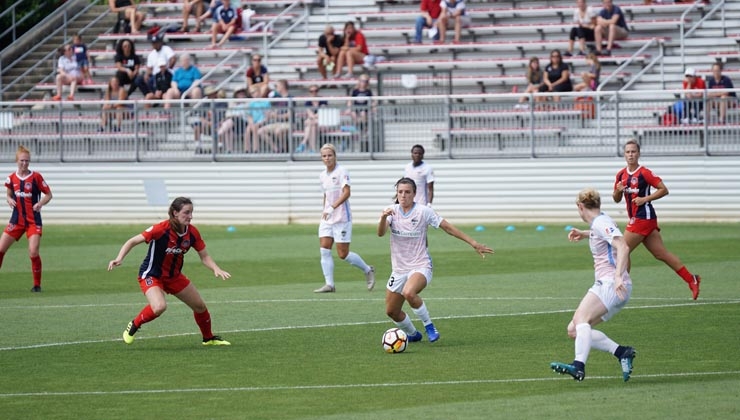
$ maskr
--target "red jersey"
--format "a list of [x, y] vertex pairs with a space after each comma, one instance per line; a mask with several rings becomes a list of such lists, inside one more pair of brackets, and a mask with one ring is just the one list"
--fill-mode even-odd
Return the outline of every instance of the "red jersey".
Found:
[[41, 200], [41, 193], [46, 194], [50, 194], [50, 189], [40, 173], [31, 171], [26, 177], [22, 178], [15, 172], [7, 177], [5, 183], [6, 188], [12, 190], [15, 197], [15, 203], [9, 223], [18, 226], [29, 226], [31, 225], [42, 226], [42, 221], [40, 212], [35, 212], [32, 207]]
[[171, 228], [169, 220], [165, 220], [146, 229], [142, 234], [149, 245], [149, 249], [140, 267], [139, 278], [153, 277], [158, 278], [175, 278], [180, 274], [184, 261], [184, 256], [192, 246], [197, 252], [203, 250], [205, 245], [197, 229], [192, 225], [188, 226], [184, 234], [180, 234]]
[[421, 11], [425, 11], [429, 14], [432, 19], [438, 19], [441, 13], [440, 1], [434, 0], [422, 0], [420, 8]]
[[684, 79], [682, 83], [683, 87], [683, 89], [689, 90], [690, 89], [706, 89], [706, 85], [704, 79], [700, 77], [694, 77], [694, 83], [692, 84], [687, 83], [687, 79]]
[[348, 43], [350, 48], [355, 48], [353, 47], [359, 46], [362, 53], [366, 55], [370, 53], [364, 36], [360, 31], [355, 31], [354, 35], [348, 39]]
[[647, 168], [641, 166], [631, 173], [625, 167], [616, 174], [615, 188], [618, 183], [625, 185], [624, 193], [624, 197], [629, 218], [648, 219], [653, 219], [658, 218], [650, 201], [641, 206], [634, 204], [631, 200], [637, 197], [646, 197], [651, 194], [650, 187], [657, 187], [663, 180]]

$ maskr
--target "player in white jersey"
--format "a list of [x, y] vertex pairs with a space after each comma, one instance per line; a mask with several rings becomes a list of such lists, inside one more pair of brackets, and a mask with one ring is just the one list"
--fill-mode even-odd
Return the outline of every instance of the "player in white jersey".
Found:
[[423, 323], [430, 343], [439, 339], [439, 333], [432, 322], [425, 304], [419, 294], [432, 281], [432, 261], [428, 251], [426, 239], [428, 227], [441, 228], [447, 233], [470, 244], [484, 258], [486, 253], [493, 253], [493, 249], [477, 242], [437, 214], [430, 208], [414, 202], [417, 187], [413, 179], [403, 178], [396, 183], [396, 204], [383, 211], [378, 226], [378, 236], [383, 237], [389, 229], [391, 234], [390, 240], [392, 267], [392, 273], [387, 284], [386, 297], [386, 313], [400, 329], [407, 333], [410, 342], [422, 340], [422, 335], [415, 327], [410, 319], [402, 309], [404, 301], [408, 302], [414, 312]]
[[423, 146], [417, 144], [412, 147], [411, 152], [412, 161], [405, 166], [404, 177], [411, 178], [416, 183], [417, 191], [414, 201], [421, 204], [426, 205], [431, 207], [434, 196], [434, 172], [430, 165], [423, 161], [425, 151]]
[[624, 381], [629, 380], [632, 369], [632, 363], [636, 353], [634, 348], [619, 345], [601, 332], [591, 327], [611, 318], [623, 308], [631, 296], [632, 284], [627, 268], [629, 263], [629, 248], [614, 220], [600, 210], [601, 201], [598, 191], [588, 187], [580, 192], [576, 203], [582, 220], [590, 225], [590, 230], [571, 229], [567, 238], [574, 243], [588, 237], [594, 262], [595, 282], [582, 299], [567, 329], [569, 336], [575, 340], [575, 358], [572, 364], [554, 362], [549, 365], [557, 373], [571, 375], [576, 381], [582, 381], [585, 376], [585, 367], [591, 348], [611, 353], [620, 361]]
[[318, 232], [320, 243], [321, 266], [325, 281], [325, 285], [313, 291], [317, 293], [328, 293], [335, 292], [334, 275], [334, 262], [331, 252], [332, 246], [336, 242], [338, 255], [341, 259], [362, 270], [365, 274], [368, 291], [372, 291], [375, 284], [375, 272], [374, 267], [367, 265], [359, 255], [349, 250], [352, 233], [352, 220], [349, 199], [351, 194], [349, 173], [336, 162], [336, 149], [332, 144], [326, 143], [320, 150], [322, 160], [326, 168], [320, 175], [320, 181], [323, 192], [323, 211]]

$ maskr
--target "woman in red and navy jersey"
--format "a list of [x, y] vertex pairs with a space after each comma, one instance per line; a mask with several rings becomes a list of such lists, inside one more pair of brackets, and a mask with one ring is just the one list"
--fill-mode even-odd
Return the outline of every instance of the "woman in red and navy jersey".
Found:
[[[629, 220], [624, 237], [631, 251], [642, 243], [655, 258], [662, 261], [670, 267], [688, 284], [694, 300], [698, 299], [701, 277], [690, 273], [679, 258], [666, 249], [661, 236], [656, 214], [651, 202], [668, 195], [669, 191], [661, 179], [647, 168], [639, 165], [640, 145], [634, 140], [629, 140], [624, 147], [624, 155], [628, 166], [617, 173], [614, 187], [613, 198], [616, 203], [620, 203], [624, 195]], [[651, 193], [651, 187], [656, 189]]]
[[167, 309], [165, 294], [172, 294], [193, 309], [195, 320], [201, 331], [203, 338], [203, 345], [230, 345], [230, 343], [213, 334], [211, 330], [211, 319], [205, 303], [196, 288], [181, 271], [185, 255], [191, 247], [195, 249], [204, 265], [213, 271], [214, 275], [225, 280], [230, 278], [230, 274], [219, 267], [206, 250], [206, 246], [195, 226], [191, 224], [193, 209], [192, 201], [188, 198], [178, 197], [171, 204], [169, 210], [169, 219], [156, 224], [125, 242], [115, 260], [110, 261], [108, 271], [120, 265], [125, 257], [133, 247], [145, 242], [149, 244], [149, 249], [140, 267], [138, 279], [140, 287], [147, 299], [148, 304], [128, 325], [123, 334], [123, 339], [126, 344], [133, 343], [135, 334], [142, 325], [155, 319]]
[[42, 222], [40, 209], [52, 199], [52, 192], [40, 173], [29, 170], [30, 158], [30, 151], [23, 146], [19, 146], [16, 153], [17, 171], [9, 175], [6, 179], [5, 184], [7, 191], [6, 201], [12, 210], [11, 218], [0, 239], [0, 268], [6, 252], [12, 244], [20, 239], [24, 232], [28, 239], [29, 256], [32, 264], [33, 283], [32, 292], [41, 292], [42, 263], [39, 253], [40, 241], [42, 233]]

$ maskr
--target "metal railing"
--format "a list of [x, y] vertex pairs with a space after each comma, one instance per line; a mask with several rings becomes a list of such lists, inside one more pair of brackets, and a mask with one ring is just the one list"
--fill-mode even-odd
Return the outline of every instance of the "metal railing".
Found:
[[[266, 66], [269, 62], [269, 53], [271, 48], [275, 45], [295, 28], [303, 22], [304, 26], [305, 38], [308, 46], [309, 39], [308, 34], [308, 19], [310, 15], [309, 6], [306, 2], [300, 0], [296, 1], [286, 8], [279, 14], [266, 23], [263, 28], [263, 46], [262, 53], [264, 60]], [[274, 34], [270, 35], [275, 26], [276, 23], [281, 20], [292, 10], [303, 5], [303, 14], [293, 22], [284, 30], [278, 34]], [[268, 41], [271, 35], [271, 39], [268, 43]]]
[[718, 10], [722, 10], [721, 18], [722, 22], [722, 27], [725, 28], [724, 20], [725, 20], [724, 8], [725, 4], [725, 0], [720, 0], [714, 4], [714, 5], [704, 16], [689, 29], [685, 31], [685, 20], [687, 15], [691, 12], [696, 9], [705, 7], [705, 5], [702, 1], [698, 1], [684, 11], [681, 17], [680, 26], [680, 41], [681, 61], [682, 67], [685, 67], [685, 40], [693, 34], [701, 25], [715, 14]]
[[[715, 95], [722, 93], [738, 94], [740, 89], [704, 91], [699, 98], [681, 98], [686, 92], [682, 90], [516, 94], [400, 96], [378, 96], [365, 103], [351, 97], [280, 98], [276, 99], [173, 100], [174, 108], [162, 109], [162, 101], [0, 102], [0, 158], [10, 162], [18, 145], [22, 143], [33, 150], [35, 160], [60, 162], [77, 161], [211, 161], [316, 160], [321, 144], [328, 142], [336, 144], [344, 159], [406, 159], [412, 144], [424, 144], [427, 158], [535, 158], [616, 156], [627, 139], [636, 137], [651, 155], [740, 155], [740, 112], [736, 97]], [[615, 99], [611, 109], [595, 112], [601, 96]], [[321, 104], [308, 102], [314, 99], [326, 102]]]

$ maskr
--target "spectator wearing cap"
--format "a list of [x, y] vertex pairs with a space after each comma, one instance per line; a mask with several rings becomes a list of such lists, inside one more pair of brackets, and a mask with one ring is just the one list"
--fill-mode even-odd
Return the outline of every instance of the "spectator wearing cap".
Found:
[[212, 133], [216, 133], [221, 121], [224, 117], [225, 111], [228, 105], [226, 102], [216, 100], [225, 98], [224, 92], [212, 86], [206, 86], [203, 91], [205, 97], [210, 100], [207, 106], [208, 111], [200, 111], [200, 114], [196, 121], [192, 123], [196, 145], [196, 153], [203, 153], [202, 134], [204, 133], [208, 135]]
[[[231, 0], [223, 0], [221, 5], [216, 8], [213, 14], [215, 21], [212, 27], [211, 48], [215, 48], [223, 46], [229, 39], [236, 29], [237, 15], [237, 11], [231, 4]], [[221, 40], [217, 43], [218, 34], [223, 34]]]
[[[167, 61], [160, 59], [158, 66], [159, 70], [153, 78], [154, 82], [154, 89], [145, 95], [145, 99], [149, 101], [166, 99], [164, 96], [169, 89], [172, 83], [172, 74], [168, 67]], [[152, 105], [148, 102], [144, 104], [147, 109]], [[165, 103], [164, 107], [169, 109], [169, 104]]]
[[704, 90], [706, 90], [706, 85], [704, 81], [701, 77], [697, 77], [696, 70], [690, 67], [685, 70], [683, 84], [683, 89], [686, 91], [684, 95], [685, 99], [684, 106], [685, 113], [683, 114], [682, 123], [697, 123], [703, 119], [703, 100]]
[[[192, 63], [192, 59], [189, 54], [185, 54], [180, 57], [180, 66], [174, 72], [172, 79], [170, 88], [166, 92], [164, 99], [172, 100], [181, 98], [187, 92], [187, 97], [191, 99], [199, 99], [203, 96], [199, 86], [202, 75], [200, 71]], [[169, 108], [170, 103], [166, 103], [164, 108]]]
[[247, 90], [250, 91], [254, 88], [258, 89], [259, 91], [257, 96], [263, 98], [267, 96], [270, 90], [269, 85], [270, 80], [267, 67], [262, 62], [262, 57], [258, 54], [251, 55], [251, 64], [246, 73]]
[[137, 7], [133, 0], [108, 0], [110, 12], [118, 13], [120, 17], [129, 21], [131, 32], [132, 34], [136, 34], [140, 31], [141, 25], [145, 18], [145, 14], [137, 10]]
[[736, 92], [718, 91], [712, 91], [718, 89], [734, 89], [734, 85], [730, 78], [722, 74], [723, 67], [721, 63], [715, 62], [712, 66], [712, 75], [707, 78], [706, 82], [708, 90], [707, 96], [711, 99], [712, 107], [718, 109], [719, 113], [719, 123], [723, 125], [726, 121], [726, 116], [728, 104], [731, 100], [733, 104], [736, 99]]
[[[615, 40], [622, 40], [628, 38], [628, 30], [624, 14], [621, 8], [613, 4], [613, 0], [602, 0], [603, 8], [599, 13], [597, 20], [597, 25], [594, 31], [597, 55], [611, 55], [611, 51]], [[606, 52], [602, 50], [602, 42], [605, 37], [607, 40]]]
[[[164, 36], [161, 34], [153, 34], [148, 37], [153, 48], [147, 57], [146, 68], [144, 74], [137, 76], [134, 83], [141, 91], [145, 96], [149, 93], [155, 90], [154, 81], [154, 77], [159, 73], [160, 69], [159, 64], [161, 60], [165, 61], [168, 69], [172, 69], [176, 62], [176, 56], [172, 48], [164, 44]], [[133, 93], [134, 89], [130, 89], [129, 95]]]
[[442, 11], [439, 0], [421, 0], [420, 7], [421, 14], [417, 17], [415, 27], [415, 43], [420, 44], [422, 43], [422, 34], [423, 28], [430, 28], [430, 36], [435, 41], [439, 39], [439, 33], [436, 27], [436, 23], [440, 16]]

